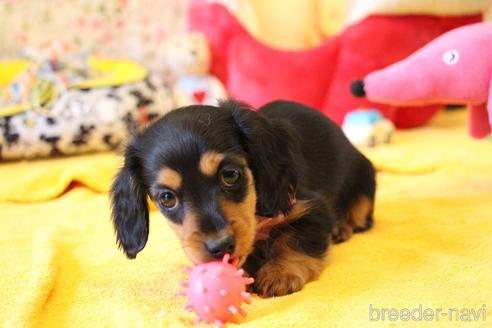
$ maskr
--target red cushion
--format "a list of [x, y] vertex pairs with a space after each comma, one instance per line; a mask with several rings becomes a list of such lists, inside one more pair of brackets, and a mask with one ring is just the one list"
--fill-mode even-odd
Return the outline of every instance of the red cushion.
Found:
[[270, 101], [282, 99], [300, 102], [320, 110], [322, 104], [336, 65], [332, 62], [337, 58], [337, 38], [330, 39], [322, 45], [313, 49], [298, 51], [286, 51], [273, 49], [260, 43], [248, 35], [241, 35], [234, 39], [229, 46], [227, 87], [231, 96], [237, 99], [245, 101], [253, 106], [258, 107]]
[[326, 40], [319, 47], [297, 51], [280, 50], [268, 46], [251, 36], [241, 24], [222, 5], [201, 0], [191, 0], [189, 15], [189, 27], [193, 30], [199, 30], [207, 36], [212, 52], [212, 71], [226, 86], [231, 96], [257, 107], [271, 100], [282, 99], [297, 101], [318, 109], [340, 124], [347, 112], [360, 107], [377, 107], [400, 128], [416, 127], [427, 123], [440, 107], [440, 106], [404, 108], [371, 103], [365, 99], [355, 98], [350, 93], [349, 87], [352, 80], [362, 78], [370, 72], [401, 60], [439, 35], [458, 26], [481, 21], [481, 15], [458, 17], [412, 16], [376, 16], [370, 17], [348, 28], [339, 35]]

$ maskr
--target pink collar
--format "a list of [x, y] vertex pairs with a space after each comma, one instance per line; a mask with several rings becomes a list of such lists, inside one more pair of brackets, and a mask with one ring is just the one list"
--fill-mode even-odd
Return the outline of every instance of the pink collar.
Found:
[[[257, 224], [255, 240], [265, 240], [269, 237], [271, 229], [276, 226], [285, 222], [286, 221], [286, 217], [282, 212], [273, 217], [269, 217], [258, 215], [256, 215]], [[296, 197], [294, 193], [292, 193], [290, 198], [291, 208], [296, 204]]]

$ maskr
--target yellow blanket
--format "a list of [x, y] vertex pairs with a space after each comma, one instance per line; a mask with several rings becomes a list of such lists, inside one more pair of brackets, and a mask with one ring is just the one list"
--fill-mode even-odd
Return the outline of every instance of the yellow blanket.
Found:
[[[265, 299], [254, 298], [252, 305], [244, 307], [249, 313], [242, 327], [368, 327], [381, 324], [391, 326], [406, 318], [406, 308], [410, 314], [408, 326], [430, 325], [425, 319], [432, 319], [432, 325], [447, 327], [462, 320], [478, 318], [473, 326], [492, 326], [492, 181], [492, 140], [475, 141], [467, 137], [465, 112], [443, 113], [428, 127], [410, 131], [398, 132], [392, 144], [365, 152], [379, 168], [375, 227], [367, 233], [355, 235], [350, 241], [332, 247], [326, 269], [318, 280], [310, 283], [300, 292], [284, 297]], [[110, 222], [106, 191], [120, 159], [113, 155], [104, 154], [75, 158], [19, 164], [13, 163], [0, 165], [0, 326], [15, 327], [35, 326], [46, 327], [184, 327], [193, 325], [193, 316], [181, 309], [185, 299], [174, 295], [180, 288], [178, 282], [186, 277], [181, 267], [188, 263], [177, 240], [160, 215], [155, 211], [151, 213], [151, 227], [148, 245], [135, 261], [129, 261], [117, 250]], [[384, 309], [396, 308], [402, 315], [397, 322], [391, 321]], [[83, 184], [67, 190], [72, 181]], [[441, 309], [436, 319], [436, 308]]]

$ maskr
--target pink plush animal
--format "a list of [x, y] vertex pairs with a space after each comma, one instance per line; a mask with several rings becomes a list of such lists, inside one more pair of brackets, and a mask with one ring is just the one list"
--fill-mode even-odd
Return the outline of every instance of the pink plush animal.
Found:
[[491, 133], [492, 115], [492, 23], [477, 23], [454, 29], [440, 36], [407, 58], [383, 69], [372, 72], [362, 80], [354, 81], [351, 86], [352, 93], [358, 97], [366, 96], [370, 101], [401, 106], [416, 106], [436, 104], [467, 104], [470, 111], [470, 134], [476, 138], [482, 138]]

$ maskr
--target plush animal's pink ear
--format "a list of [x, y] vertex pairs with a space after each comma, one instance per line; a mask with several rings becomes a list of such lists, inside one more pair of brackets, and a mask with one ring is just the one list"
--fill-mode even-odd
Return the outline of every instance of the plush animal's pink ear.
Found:
[[477, 138], [483, 138], [487, 136], [492, 133], [492, 77], [489, 82], [488, 99], [487, 103], [472, 105], [469, 106], [469, 132], [472, 137]]
[[488, 117], [489, 129], [489, 133], [491, 133], [492, 131], [492, 76], [489, 85], [489, 89], [487, 107]]
[[477, 138], [483, 138], [487, 136], [491, 133], [492, 127], [492, 79], [489, 83], [488, 100], [486, 104], [482, 104], [472, 105], [469, 106], [469, 132], [472, 137]]
[[[490, 113], [491, 102], [489, 99], [488, 105], [484, 104], [472, 105], [469, 106], [469, 132], [471, 136], [478, 139], [483, 138], [490, 134], [491, 130], [489, 119], [490, 114], [488, 114], [487, 111]], [[488, 106], [489, 110], [487, 110]]]
[[472, 105], [470, 109], [470, 133], [473, 137], [478, 138], [483, 138], [487, 136], [492, 133], [492, 77], [489, 82], [488, 99], [487, 104], [477, 105]]

